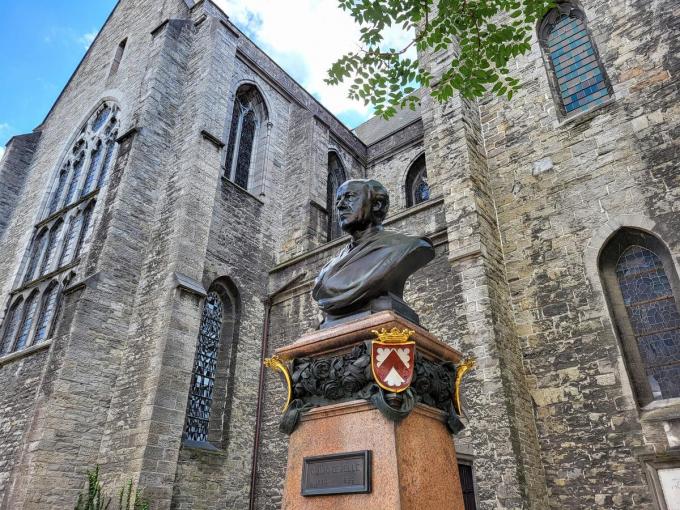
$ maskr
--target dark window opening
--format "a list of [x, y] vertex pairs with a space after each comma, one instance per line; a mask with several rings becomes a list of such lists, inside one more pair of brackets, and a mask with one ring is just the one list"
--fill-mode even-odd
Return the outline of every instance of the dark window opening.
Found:
[[430, 189], [427, 178], [427, 171], [425, 161], [425, 156], [424, 154], [417, 158], [411, 166], [407, 174], [406, 181], [406, 203], [408, 208], [430, 199]]
[[460, 463], [458, 465], [460, 482], [463, 496], [464, 510], [476, 510], [476, 500], [474, 486], [474, 482], [472, 465]]
[[124, 54], [127, 42], [127, 37], [118, 45], [110, 70], [109, 77], [114, 76], [118, 70]]
[[339, 186], [347, 180], [343, 166], [338, 156], [335, 152], [330, 152], [328, 156], [327, 190], [326, 201], [326, 208], [328, 217], [327, 232], [327, 241], [340, 237], [342, 234], [335, 205], [336, 193]]

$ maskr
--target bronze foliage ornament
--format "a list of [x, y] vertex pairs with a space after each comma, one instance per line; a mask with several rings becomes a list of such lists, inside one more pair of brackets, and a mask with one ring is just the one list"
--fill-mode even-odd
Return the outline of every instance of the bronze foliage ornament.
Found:
[[[446, 413], [446, 425], [453, 434], [461, 431], [464, 427], [454, 406], [454, 398], [456, 379], [456, 367], [452, 362], [430, 361], [416, 351], [413, 377], [410, 387], [398, 394], [385, 391], [374, 380], [371, 365], [371, 340], [356, 345], [349, 353], [326, 358], [298, 358], [292, 361], [289, 372], [292, 397], [283, 414], [279, 427], [282, 432], [289, 434], [294, 431], [302, 412], [321, 406], [331, 404], [359, 399], [366, 399], [375, 405], [385, 417], [393, 421], [399, 421], [407, 417], [418, 402], [440, 409]], [[270, 362], [268, 366], [283, 372], [277, 363]]]

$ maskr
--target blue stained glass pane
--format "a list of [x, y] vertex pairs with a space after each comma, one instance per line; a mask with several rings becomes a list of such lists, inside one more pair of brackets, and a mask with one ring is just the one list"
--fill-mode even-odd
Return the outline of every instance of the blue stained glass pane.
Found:
[[629, 306], [629, 313], [632, 326], [636, 335], [641, 335], [664, 329], [673, 328], [680, 328], [680, 316], [674, 298], [670, 298], [659, 301]]
[[43, 299], [43, 304], [37, 326], [33, 343], [36, 344], [45, 340], [49, 332], [49, 327], [55, 311], [58, 294], [58, 285], [53, 285], [48, 291], [48, 292]]
[[680, 362], [680, 329], [672, 330], [639, 337], [638, 342], [639, 347], [642, 358], [646, 365], [651, 365], [666, 364], [669, 362]]
[[190, 392], [187, 408], [187, 416], [184, 435], [185, 439], [204, 442], [208, 440], [208, 430], [214, 384], [218, 350], [223, 316], [223, 302], [216, 292], [212, 291], [207, 294], [204, 306], [198, 339]]
[[64, 205], [68, 205], [72, 202], [75, 197], [79, 182], [82, 168], [84, 163], [84, 153], [82, 153], [78, 156], [78, 160], [74, 163], [73, 168], [71, 179], [65, 201]]
[[34, 319], [38, 303], [37, 292], [34, 292], [25, 303], [22, 321], [18, 334], [14, 350], [20, 350], [25, 347]]
[[595, 57], [595, 52], [584, 22], [578, 18], [564, 15], [552, 28], [548, 37], [547, 44], [549, 55], [552, 62], [564, 109], [567, 113], [578, 112], [594, 105], [596, 100], [608, 94], [607, 87], [600, 64]]
[[93, 131], [98, 131], [103, 125], [111, 112], [111, 108], [107, 105], [103, 105], [97, 113], [93, 121], [92, 128]]
[[634, 245], [626, 249], [617, 262], [616, 273], [633, 332], [637, 340], [639, 353], [645, 368], [650, 390], [654, 399], [680, 397], [680, 315], [671, 286], [660, 257], [651, 250]]

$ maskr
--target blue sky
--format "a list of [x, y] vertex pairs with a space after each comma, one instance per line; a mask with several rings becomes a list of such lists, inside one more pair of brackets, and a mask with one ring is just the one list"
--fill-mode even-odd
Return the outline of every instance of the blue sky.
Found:
[[0, 0], [3, 14], [0, 18], [0, 94], [0, 147], [4, 146], [11, 136], [31, 131], [40, 124], [85, 53], [91, 39], [102, 25], [115, 4], [115, 0], [85, 0], [49, 1], [45, 0], [21, 1]]
[[[41, 123], [83, 56], [88, 46], [115, 5], [116, 0], [36, 0], [30, 1], [0, 0], [3, 14], [0, 18], [0, 147], [0, 157], [8, 139], [17, 134], [30, 132]], [[323, 83], [328, 67], [342, 54], [357, 47], [359, 28], [349, 16], [338, 8], [338, 0], [215, 0], [242, 29], [266, 52], [331, 111], [351, 128], [370, 117], [371, 108], [346, 98], [346, 88], [331, 87]], [[396, 48], [404, 37], [402, 33], [392, 33]], [[290, 1], [295, 1], [296, 9], [290, 9]]]

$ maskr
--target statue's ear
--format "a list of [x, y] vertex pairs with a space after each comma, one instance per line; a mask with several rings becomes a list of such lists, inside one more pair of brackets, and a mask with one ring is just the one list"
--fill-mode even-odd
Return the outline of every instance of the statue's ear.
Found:
[[372, 205], [372, 211], [380, 211], [383, 209], [384, 205], [384, 201], [380, 199], [378, 199], [374, 201]]

